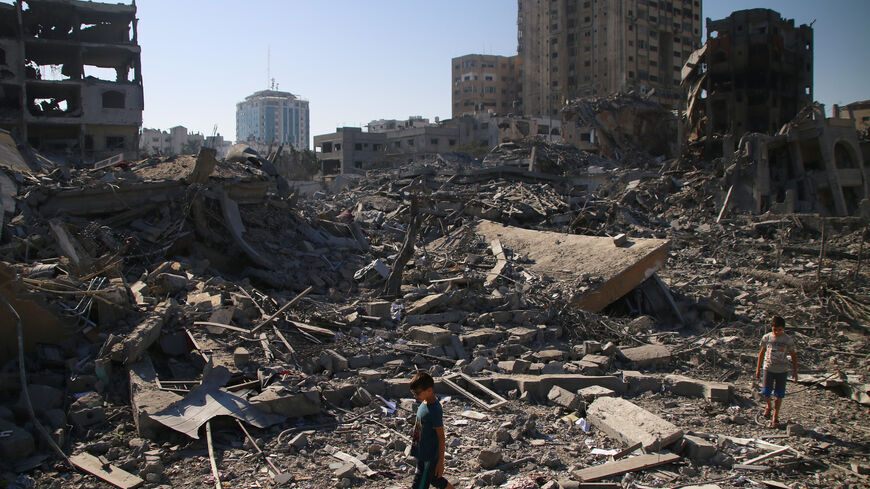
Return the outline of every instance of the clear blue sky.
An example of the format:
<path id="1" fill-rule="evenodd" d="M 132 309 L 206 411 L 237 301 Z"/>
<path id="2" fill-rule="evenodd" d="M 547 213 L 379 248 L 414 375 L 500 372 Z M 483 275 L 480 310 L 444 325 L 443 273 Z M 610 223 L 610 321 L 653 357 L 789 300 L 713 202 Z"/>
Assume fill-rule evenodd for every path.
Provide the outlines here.
<path id="1" fill-rule="evenodd" d="M 334 131 L 337 126 L 358 126 L 380 118 L 406 119 L 409 115 L 449 118 L 451 103 L 450 58 L 472 53 L 516 55 L 516 0 L 251 0 L 244 2 L 221 0 L 141 0 L 137 1 L 145 96 L 144 127 L 167 129 L 178 124 L 209 135 L 216 123 L 220 134 L 231 141 L 235 136 L 235 104 L 251 93 L 267 88 L 267 50 L 271 50 L 271 73 L 280 90 L 289 91 L 310 101 L 312 135 Z M 870 0 L 757 0 L 704 1 L 703 17 L 724 18 L 736 9 L 770 7 L 799 24 L 815 21 L 815 98 L 830 110 L 831 104 L 870 99 L 870 31 L 865 27 L 870 15 Z"/>

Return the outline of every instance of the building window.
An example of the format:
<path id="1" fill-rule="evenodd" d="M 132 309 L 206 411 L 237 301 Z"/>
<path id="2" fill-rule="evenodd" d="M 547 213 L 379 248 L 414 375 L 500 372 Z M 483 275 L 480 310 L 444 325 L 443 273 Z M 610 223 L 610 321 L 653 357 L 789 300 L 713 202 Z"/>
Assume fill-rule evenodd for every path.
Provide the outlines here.
<path id="1" fill-rule="evenodd" d="M 125 138 L 122 136 L 107 136 L 105 140 L 106 144 L 106 149 L 109 150 L 124 149 Z"/>
<path id="2" fill-rule="evenodd" d="M 430 141 L 430 142 L 432 145 L 436 145 L 439 144 L 439 139 L 437 138 L 432 138 Z"/>
<path id="3" fill-rule="evenodd" d="M 486 80 L 484 81 L 493 81 L 494 79 L 495 78 L 491 75 L 486 75 L 484 79 Z"/>
<path id="4" fill-rule="evenodd" d="M 450 146 L 454 146 L 456 144 L 456 140 L 454 139 L 450 139 L 449 138 L 448 143 Z"/>
<path id="5" fill-rule="evenodd" d="M 414 146 L 414 141 L 413 139 L 409 139 L 408 141 L 408 145 L 412 147 Z"/>
<path id="6" fill-rule="evenodd" d="M 110 90 L 102 93 L 102 104 L 103 108 L 114 108 L 121 109 L 125 108 L 125 98 L 124 93 L 118 91 Z"/>

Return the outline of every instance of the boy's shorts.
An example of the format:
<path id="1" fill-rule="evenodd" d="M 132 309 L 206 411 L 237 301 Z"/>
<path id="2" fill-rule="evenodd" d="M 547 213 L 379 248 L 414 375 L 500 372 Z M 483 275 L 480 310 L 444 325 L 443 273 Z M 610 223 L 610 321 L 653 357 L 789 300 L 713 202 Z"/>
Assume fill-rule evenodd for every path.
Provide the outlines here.
<path id="1" fill-rule="evenodd" d="M 771 394 L 776 397 L 781 399 L 785 397 L 785 392 L 787 372 L 777 373 L 773 373 L 765 370 L 763 379 L 762 396 L 766 398 L 771 397 Z"/>
<path id="2" fill-rule="evenodd" d="M 438 489 L 445 489 L 449 482 L 443 477 L 436 478 L 434 477 L 437 460 L 429 461 L 422 461 L 418 460 L 415 474 L 411 489 L 428 489 L 430 485 L 435 487 Z"/>

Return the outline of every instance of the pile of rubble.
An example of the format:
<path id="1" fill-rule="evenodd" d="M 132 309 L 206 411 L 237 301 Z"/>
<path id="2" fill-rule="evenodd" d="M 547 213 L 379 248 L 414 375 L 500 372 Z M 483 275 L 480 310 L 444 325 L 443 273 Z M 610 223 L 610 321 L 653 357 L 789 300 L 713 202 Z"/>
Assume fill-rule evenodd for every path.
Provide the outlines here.
<path id="1" fill-rule="evenodd" d="M 415 408 L 407 383 L 418 368 L 432 372 L 444 406 L 448 478 L 458 487 L 749 487 L 856 487 L 867 483 L 868 319 L 866 221 L 805 215 L 735 215 L 726 211 L 722 168 L 712 164 L 652 157 L 637 166 L 551 144 L 502 144 L 479 163 L 446 154 L 402 169 L 372 170 L 356 184 L 300 197 L 297 185 L 278 176 L 268 158 L 242 151 L 222 162 L 205 148 L 199 155 L 73 168 L 7 145 L 15 161 L 0 161 L 4 217 L 0 234 L 0 310 L 1 360 L 0 451 L 7 487 L 403 487 L 410 483 L 414 466 L 407 456 Z M 783 315 L 799 344 L 802 375 L 785 401 L 783 429 L 768 428 L 753 393 L 758 342 L 772 314 Z"/>

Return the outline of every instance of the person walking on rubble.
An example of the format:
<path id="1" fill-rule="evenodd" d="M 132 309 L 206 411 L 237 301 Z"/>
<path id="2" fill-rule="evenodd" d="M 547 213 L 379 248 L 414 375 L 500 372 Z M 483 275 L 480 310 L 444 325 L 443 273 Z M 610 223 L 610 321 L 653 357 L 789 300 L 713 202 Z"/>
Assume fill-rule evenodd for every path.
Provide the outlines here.
<path id="1" fill-rule="evenodd" d="M 756 371 L 756 378 L 761 377 L 763 368 L 762 396 L 766 399 L 765 419 L 770 417 L 772 412 L 771 427 L 776 427 L 782 401 L 785 395 L 786 379 L 789 368 L 788 356 L 790 355 L 794 381 L 798 380 L 798 365 L 797 352 L 794 339 L 785 332 L 785 320 L 779 316 L 774 316 L 771 320 L 771 332 L 764 335 L 761 339 Z M 772 405 L 771 396 L 776 397 Z"/>
<path id="2" fill-rule="evenodd" d="M 410 383 L 410 389 L 415 399 L 421 403 L 417 411 L 412 440 L 411 455 L 417 459 L 416 470 L 411 489 L 428 489 L 430 485 L 440 489 L 453 489 L 453 485 L 443 477 L 446 439 L 443 424 L 443 413 L 441 405 L 434 393 L 434 380 L 428 372 L 420 371 L 412 379 Z"/>

